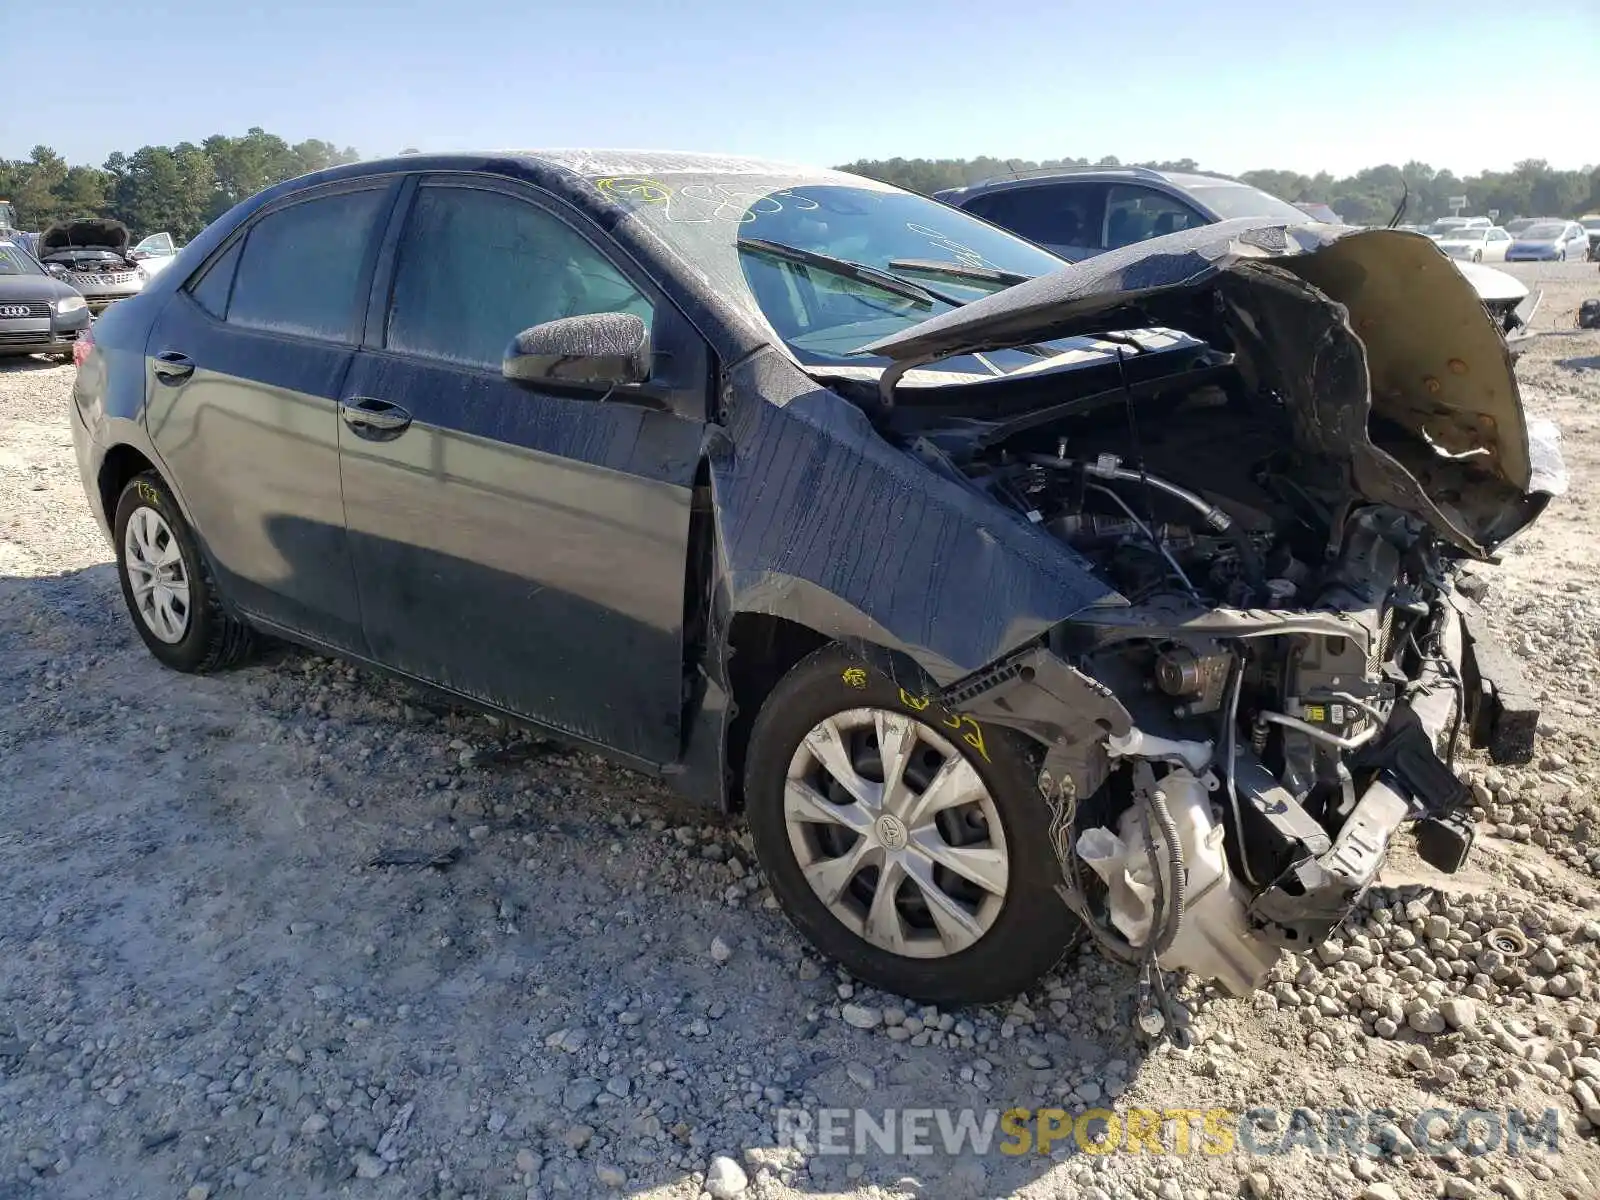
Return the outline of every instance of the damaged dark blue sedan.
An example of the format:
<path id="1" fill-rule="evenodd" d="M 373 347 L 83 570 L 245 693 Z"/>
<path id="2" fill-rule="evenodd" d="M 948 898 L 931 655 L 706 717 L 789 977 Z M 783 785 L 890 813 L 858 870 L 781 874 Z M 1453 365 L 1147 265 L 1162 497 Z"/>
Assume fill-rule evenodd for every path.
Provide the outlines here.
<path id="1" fill-rule="evenodd" d="M 871 983 L 942 1004 L 1000 997 L 1027 987 L 1084 932 L 1130 963 L 1192 971 L 1237 992 L 1257 986 L 1282 947 L 1305 948 L 1338 925 L 1373 881 L 1396 831 L 1414 823 L 1425 858 L 1453 870 L 1471 847 L 1462 788 L 1448 764 L 1459 739 L 1511 760 L 1528 756 L 1537 710 L 1456 585 L 1459 563 L 1489 558 L 1563 486 L 1555 432 L 1526 423 L 1503 338 L 1462 276 L 1426 240 L 1391 231 L 1311 230 L 1237 220 L 1150 240 L 1073 267 L 992 225 L 928 199 L 848 175 L 731 158 L 619 151 L 408 157 L 340 167 L 269 189 L 215 221 L 137 296 L 108 310 L 81 356 L 72 421 L 87 496 L 113 544 L 133 627 L 161 663 L 195 673 L 237 663 L 268 633 L 388 671 L 606 754 L 746 816 L 773 892 L 812 942 Z"/>

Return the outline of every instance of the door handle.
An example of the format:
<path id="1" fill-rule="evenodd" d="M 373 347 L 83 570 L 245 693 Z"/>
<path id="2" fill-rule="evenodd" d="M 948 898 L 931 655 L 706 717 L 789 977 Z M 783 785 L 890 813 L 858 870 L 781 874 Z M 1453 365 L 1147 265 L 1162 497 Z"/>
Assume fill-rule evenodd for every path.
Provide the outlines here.
<path id="1" fill-rule="evenodd" d="M 196 368 L 194 361 L 180 352 L 172 350 L 164 350 L 156 355 L 152 364 L 152 369 L 159 380 L 170 385 L 180 384 L 192 376 Z"/>
<path id="2" fill-rule="evenodd" d="M 360 436 L 381 439 L 396 436 L 408 428 L 413 419 L 411 414 L 402 407 L 380 399 L 369 397 L 352 397 L 340 403 L 340 414 L 347 426 Z"/>

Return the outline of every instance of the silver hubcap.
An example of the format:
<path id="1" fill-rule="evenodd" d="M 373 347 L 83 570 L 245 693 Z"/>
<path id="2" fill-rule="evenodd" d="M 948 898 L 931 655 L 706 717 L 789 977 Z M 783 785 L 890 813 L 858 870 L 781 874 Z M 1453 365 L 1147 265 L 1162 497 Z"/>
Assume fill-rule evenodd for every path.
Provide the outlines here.
<path id="1" fill-rule="evenodd" d="M 809 884 L 835 917 L 868 943 L 901 956 L 931 958 L 951 955 L 971 947 L 990 929 L 1003 907 L 1010 868 L 1004 835 L 993 800 L 974 768 L 954 746 L 931 727 L 903 714 L 862 707 L 837 714 L 812 727 L 790 760 L 785 793 L 785 813 L 790 845 Z"/>
<path id="2" fill-rule="evenodd" d="M 135 609 L 147 629 L 162 642 L 172 644 L 181 641 L 187 631 L 190 617 L 190 593 L 189 578 L 178 542 L 166 520 L 152 508 L 142 506 L 134 510 L 125 530 L 124 557 Z"/>

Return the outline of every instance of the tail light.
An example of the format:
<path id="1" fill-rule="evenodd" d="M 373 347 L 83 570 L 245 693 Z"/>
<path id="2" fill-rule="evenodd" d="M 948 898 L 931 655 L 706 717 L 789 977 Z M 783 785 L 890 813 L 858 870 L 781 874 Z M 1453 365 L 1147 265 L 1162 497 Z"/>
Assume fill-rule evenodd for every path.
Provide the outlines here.
<path id="1" fill-rule="evenodd" d="M 81 368 L 93 347 L 93 326 L 92 322 L 79 333 L 73 345 L 73 359 L 75 367 Z"/>

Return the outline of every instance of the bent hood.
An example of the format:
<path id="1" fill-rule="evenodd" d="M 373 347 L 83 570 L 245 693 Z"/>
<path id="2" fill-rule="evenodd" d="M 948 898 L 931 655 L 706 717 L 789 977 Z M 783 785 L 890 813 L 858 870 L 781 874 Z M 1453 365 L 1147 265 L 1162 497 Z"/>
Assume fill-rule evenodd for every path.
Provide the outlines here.
<path id="1" fill-rule="evenodd" d="M 109 219 L 76 219 L 55 222 L 41 235 L 38 253 L 42 256 L 72 248 L 91 248 L 108 250 L 126 258 L 130 240 L 129 229 L 120 222 Z"/>
<path id="2" fill-rule="evenodd" d="M 1287 225 L 1246 218 L 1201 227 L 1127 246 L 947 312 L 861 349 L 894 360 L 889 376 L 936 359 L 1079 334 L 1155 326 L 1178 328 L 1231 353 L 1247 385 L 1284 397 L 1300 450 L 1343 464 L 1353 494 L 1412 513 L 1470 556 L 1483 557 L 1533 520 L 1565 483 L 1553 431 L 1542 425 L 1532 446 L 1508 347 L 1468 278 L 1429 238 L 1399 230 Z"/>

